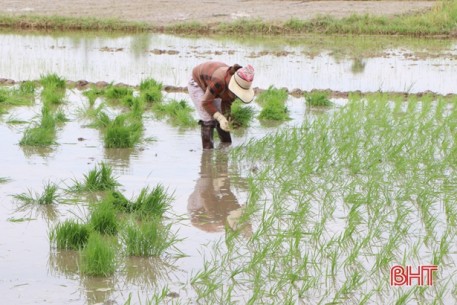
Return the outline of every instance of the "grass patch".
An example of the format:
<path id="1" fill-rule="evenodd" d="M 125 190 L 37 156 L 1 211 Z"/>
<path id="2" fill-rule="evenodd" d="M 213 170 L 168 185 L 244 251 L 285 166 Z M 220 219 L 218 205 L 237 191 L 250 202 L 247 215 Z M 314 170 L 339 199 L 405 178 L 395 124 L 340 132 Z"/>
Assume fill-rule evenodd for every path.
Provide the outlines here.
<path id="1" fill-rule="evenodd" d="M 376 301 L 376 295 L 384 295 L 386 303 L 397 304 L 411 300 L 436 300 L 439 304 L 445 294 L 450 303 L 455 284 L 454 271 L 435 274 L 434 291 L 444 292 L 436 295 L 416 288 L 408 293 L 393 291 L 389 284 L 389 268 L 395 264 L 417 266 L 418 262 L 428 262 L 441 266 L 456 263 L 448 243 L 457 237 L 457 210 L 453 204 L 457 199 L 457 192 L 454 186 L 457 178 L 455 128 L 457 120 L 457 100 L 431 96 L 407 97 L 376 94 L 364 96 L 351 95 L 348 104 L 334 113 L 319 116 L 296 127 L 287 128 L 232 149 L 230 155 L 233 162 L 243 168 L 257 168 L 243 172 L 249 184 L 249 194 L 246 209 L 250 222 L 254 224 L 252 236 L 247 240 L 228 230 L 220 244 L 214 244 L 214 255 L 206 259 L 200 272 L 194 275 L 191 281 L 204 304 L 223 299 L 228 304 L 236 300 L 242 303 L 297 303 L 337 303 L 365 304 Z M 233 296 L 227 296 L 227 291 L 231 291 Z M 252 292 L 244 298 L 245 291 Z"/>
<path id="2" fill-rule="evenodd" d="M 66 88 L 66 81 L 62 78 L 57 75 L 58 74 L 50 73 L 52 74 L 42 75 L 39 81 L 43 88 L 41 95 L 42 100 L 44 105 L 57 105 L 62 104 L 65 96 Z"/>
<path id="3" fill-rule="evenodd" d="M 82 274 L 93 276 L 108 276 L 114 274 L 116 267 L 116 249 L 113 245 L 112 241 L 97 233 L 94 233 L 89 236 L 86 246 L 81 250 L 81 270 Z"/>
<path id="4" fill-rule="evenodd" d="M 128 256 L 159 256 L 171 245 L 175 242 L 170 235 L 170 226 L 164 226 L 159 218 L 153 217 L 149 217 L 148 220 L 139 223 L 135 222 L 128 224 L 121 234 L 121 238 L 125 246 L 125 251 Z"/>
<path id="5" fill-rule="evenodd" d="M 93 87 L 89 89 L 84 91 L 83 94 L 83 95 L 87 97 L 89 102 L 90 107 L 92 107 L 95 103 L 96 99 L 104 96 L 105 94 L 105 89 L 103 88 L 99 88 Z"/>
<path id="6" fill-rule="evenodd" d="M 232 105 L 231 110 L 230 117 L 230 121 L 231 125 L 235 128 L 244 127 L 248 127 L 254 118 L 255 112 L 253 107 L 244 105 L 241 101 L 237 99 Z"/>
<path id="7" fill-rule="evenodd" d="M 91 211 L 89 221 L 89 225 L 96 231 L 102 234 L 106 234 L 113 235 L 118 232 L 119 224 L 117 218 L 117 210 L 112 201 L 108 198 L 106 198 L 101 201 L 96 203 L 91 206 Z"/>
<path id="8" fill-rule="evenodd" d="M 155 103 L 162 102 L 163 98 L 162 90 L 163 88 L 163 84 L 151 78 L 147 78 L 149 79 L 142 80 L 139 86 L 140 96 L 141 99 L 146 103 Z"/>
<path id="9" fill-rule="evenodd" d="M 90 229 L 86 224 L 82 224 L 74 220 L 70 219 L 58 224 L 51 230 L 50 237 L 51 242 L 55 243 L 58 250 L 59 249 L 78 250 L 83 248 L 86 244 L 89 238 L 90 233 Z"/>
<path id="10" fill-rule="evenodd" d="M 35 100 L 35 94 L 36 86 L 34 82 L 31 81 L 21 82 L 18 87 L 0 88 L 0 108 L 8 106 L 28 106 L 33 104 Z"/>
<path id="11" fill-rule="evenodd" d="M 143 125 L 141 121 L 137 119 L 137 117 L 127 114 L 120 114 L 112 120 L 108 120 L 108 121 L 104 130 L 104 146 L 107 148 L 131 148 L 135 146 L 139 141 L 142 135 L 143 131 Z M 107 117 L 106 115 L 104 120 L 106 121 Z M 140 109 L 140 114 L 142 113 Z"/>
<path id="12" fill-rule="evenodd" d="M 258 96 L 256 100 L 262 108 L 262 109 L 258 117 L 261 120 L 278 121 L 282 121 L 289 120 L 288 110 L 285 104 L 288 97 L 288 92 L 284 89 L 278 89 L 272 86 L 271 86 L 265 91 L 261 92 Z"/>
<path id="13" fill-rule="evenodd" d="M 105 91 L 104 95 L 107 101 L 117 103 L 122 102 L 122 100 L 127 99 L 133 97 L 133 89 L 123 86 L 117 86 L 110 84 L 105 90 Z"/>
<path id="14" fill-rule="evenodd" d="M 105 19 L 89 17 L 72 17 L 50 16 L 36 16 L 32 15 L 10 16 L 4 15 L 0 17 L 0 23 L 1 27 L 24 29 L 43 30 L 70 31 L 82 31 L 93 30 L 109 32 L 116 31 L 122 31 L 133 32 L 146 31 L 151 29 L 152 27 L 142 22 L 131 22 L 114 19 Z"/>
<path id="15" fill-rule="evenodd" d="M 84 175 L 84 181 L 80 182 L 76 181 L 74 186 L 70 188 L 71 191 L 76 192 L 94 192 L 99 191 L 114 190 L 119 184 L 116 179 L 113 175 L 111 167 L 102 161 L 101 163 L 92 170 L 89 171 L 89 173 Z"/>
<path id="16" fill-rule="evenodd" d="M 196 127 L 196 121 L 192 115 L 193 108 L 189 106 L 185 100 L 176 101 L 178 100 L 172 100 L 165 103 L 156 103 L 152 105 L 152 110 L 158 119 L 166 118 L 172 125 L 187 128 Z"/>
<path id="17" fill-rule="evenodd" d="M 329 98 L 329 94 L 327 92 L 319 91 L 315 91 L 308 93 L 304 93 L 305 100 L 308 107 L 329 107 L 333 105 Z"/>
<path id="18" fill-rule="evenodd" d="M 55 184 L 50 182 L 44 185 L 44 189 L 42 193 L 34 193 L 29 190 L 28 193 L 23 193 L 12 196 L 17 200 L 25 204 L 29 204 L 48 205 L 58 202 L 59 196 L 57 193 L 58 191 L 58 186 Z"/>
<path id="19" fill-rule="evenodd" d="M 47 105 L 43 105 L 41 112 L 41 118 L 40 123 L 36 126 L 30 127 L 26 129 L 22 138 L 19 143 L 19 145 L 28 146 L 40 146 L 40 147 L 53 145 L 56 144 L 56 132 L 57 134 L 56 126 L 57 120 L 62 120 L 61 116 L 56 117 L 50 110 L 50 109 Z"/>

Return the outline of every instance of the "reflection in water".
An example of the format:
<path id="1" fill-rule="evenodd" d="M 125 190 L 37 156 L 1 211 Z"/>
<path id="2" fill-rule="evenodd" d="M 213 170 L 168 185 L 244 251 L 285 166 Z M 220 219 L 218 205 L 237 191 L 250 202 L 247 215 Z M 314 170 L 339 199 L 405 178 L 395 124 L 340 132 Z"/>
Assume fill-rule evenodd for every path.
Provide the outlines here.
<path id="1" fill-rule="evenodd" d="M 87 304 L 116 304 L 115 300 L 109 299 L 115 290 L 115 277 L 91 277 L 87 276 L 81 278 L 81 285 L 84 290 L 86 294 L 87 300 Z"/>
<path id="2" fill-rule="evenodd" d="M 123 168 L 128 168 L 130 165 L 130 160 L 132 156 L 137 155 L 138 155 L 137 149 L 135 148 L 105 148 L 104 151 L 104 155 L 105 159 L 113 161 L 109 163 L 116 165 L 116 167 Z"/>
<path id="3" fill-rule="evenodd" d="M 363 59 L 359 58 L 354 58 L 351 66 L 351 70 L 353 74 L 358 74 L 363 73 L 365 69 L 366 63 Z"/>
<path id="4" fill-rule="evenodd" d="M 174 268 L 169 264 L 165 262 L 159 257 L 128 257 L 125 262 L 124 273 L 127 284 L 128 283 L 135 285 L 145 288 L 151 288 L 155 287 L 159 280 L 169 279 L 170 270 Z"/>
<path id="5" fill-rule="evenodd" d="M 55 222 L 60 216 L 60 214 L 56 208 L 56 204 L 21 204 L 15 211 L 15 213 L 23 213 L 20 218 L 27 219 L 35 219 L 40 217 L 48 223 Z"/>
<path id="6" fill-rule="evenodd" d="M 50 146 L 42 147 L 36 146 L 20 145 L 19 147 L 21 148 L 23 152 L 25 157 L 30 158 L 30 157 L 39 156 L 44 158 L 48 158 L 52 156 L 50 155 L 55 152 L 55 150 L 56 146 Z"/>
<path id="7" fill-rule="evenodd" d="M 201 158 L 200 176 L 196 183 L 194 191 L 189 197 L 188 202 L 188 210 L 191 217 L 191 223 L 196 227 L 207 232 L 216 232 L 223 231 L 227 225 L 236 230 L 238 225 L 238 220 L 242 214 L 242 208 L 237 199 L 231 190 L 230 181 L 228 174 L 228 159 L 227 152 L 221 149 L 215 150 L 203 150 Z M 249 225 L 246 225 L 246 229 L 250 231 Z"/>
<path id="8" fill-rule="evenodd" d="M 78 251 L 70 250 L 51 250 L 49 254 L 48 264 L 49 268 L 51 274 L 63 275 L 69 278 L 73 278 L 77 277 L 79 270 L 78 265 L 80 256 Z"/>

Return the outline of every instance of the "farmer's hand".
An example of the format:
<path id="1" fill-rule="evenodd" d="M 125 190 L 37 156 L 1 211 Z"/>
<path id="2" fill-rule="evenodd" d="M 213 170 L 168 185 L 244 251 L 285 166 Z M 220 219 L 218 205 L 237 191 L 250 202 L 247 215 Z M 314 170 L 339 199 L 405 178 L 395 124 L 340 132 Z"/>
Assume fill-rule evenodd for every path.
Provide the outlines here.
<path id="1" fill-rule="evenodd" d="M 229 123 L 224 115 L 219 112 L 216 112 L 213 116 L 219 123 L 222 130 L 229 132 L 230 130 Z"/>

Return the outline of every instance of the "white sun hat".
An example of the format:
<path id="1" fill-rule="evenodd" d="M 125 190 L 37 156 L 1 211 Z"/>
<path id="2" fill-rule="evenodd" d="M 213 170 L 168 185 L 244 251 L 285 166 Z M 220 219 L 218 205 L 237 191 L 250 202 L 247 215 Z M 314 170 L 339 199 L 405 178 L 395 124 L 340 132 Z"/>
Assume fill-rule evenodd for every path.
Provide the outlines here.
<path id="1" fill-rule="evenodd" d="M 248 66 L 238 69 L 235 73 L 231 78 L 228 86 L 229 90 L 237 96 L 241 101 L 245 103 L 249 103 L 253 100 L 254 96 L 254 91 L 252 87 L 252 83 L 254 78 L 254 68 L 250 65 L 246 65 Z"/>

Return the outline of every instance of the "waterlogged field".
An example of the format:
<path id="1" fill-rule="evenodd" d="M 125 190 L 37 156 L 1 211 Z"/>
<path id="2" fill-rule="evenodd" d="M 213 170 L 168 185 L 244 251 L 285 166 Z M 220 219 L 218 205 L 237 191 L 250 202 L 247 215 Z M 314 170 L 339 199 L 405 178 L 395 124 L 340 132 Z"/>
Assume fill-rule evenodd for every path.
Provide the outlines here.
<path id="1" fill-rule="evenodd" d="M 0 88 L 0 132 L 3 142 L 0 161 L 0 227 L 4 235 L 0 242 L 0 291 L 4 304 L 413 304 L 452 304 L 457 302 L 456 261 L 456 130 L 455 48 L 452 41 L 383 41 L 383 46 L 363 39 L 346 48 L 335 48 L 334 41 L 314 37 L 311 41 L 256 42 L 182 38 L 162 35 L 112 38 L 2 34 L 3 77 L 20 82 Z M 164 89 L 185 86 L 193 64 L 209 59 L 243 63 L 247 56 L 256 66 L 260 91 L 251 106 L 234 106 L 233 145 L 202 152 L 196 115 L 186 94 Z M 431 285 L 390 285 L 390 269 L 395 265 L 416 267 L 434 265 Z M 315 88 L 344 91 L 347 98 L 337 100 L 335 92 L 309 92 L 293 97 L 287 92 L 296 88 L 306 91 Z M 408 96 L 384 93 L 362 94 L 353 91 L 381 91 L 422 92 Z M 89 84 L 78 90 L 73 82 L 82 79 L 106 84 Z M 425 90 L 440 94 L 423 94 Z"/>

